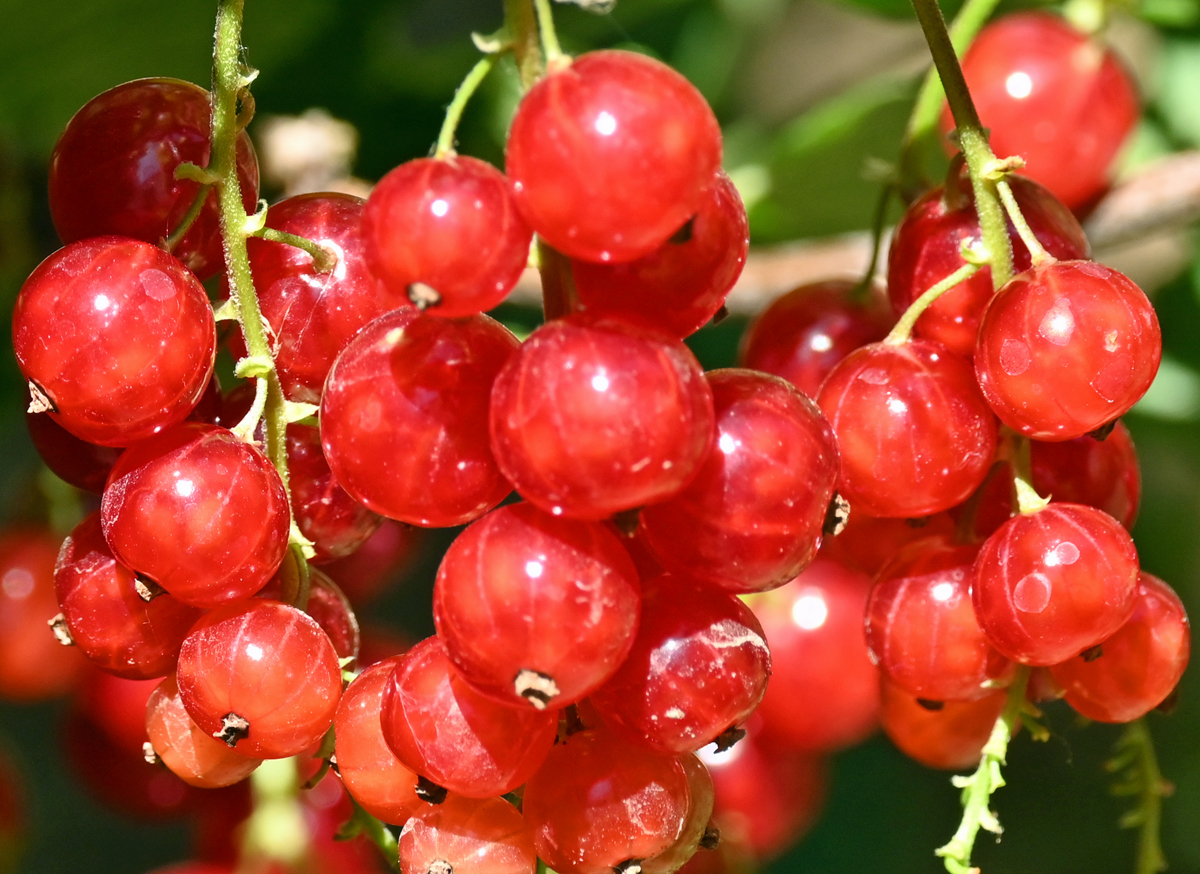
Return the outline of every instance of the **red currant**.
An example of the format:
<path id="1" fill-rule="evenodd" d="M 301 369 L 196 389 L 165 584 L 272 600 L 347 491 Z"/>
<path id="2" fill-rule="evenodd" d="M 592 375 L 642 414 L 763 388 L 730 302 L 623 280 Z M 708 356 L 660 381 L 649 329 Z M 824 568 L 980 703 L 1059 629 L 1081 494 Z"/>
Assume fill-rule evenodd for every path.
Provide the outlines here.
<path id="1" fill-rule="evenodd" d="M 1141 488 L 1141 479 L 1136 451 L 1129 430 L 1119 420 L 1110 434 L 1102 440 L 1087 436 L 1072 440 L 1052 443 L 1033 441 L 1031 447 L 1032 469 L 1032 484 L 1039 494 L 1048 495 L 1057 501 L 1083 504 L 1100 509 L 1117 520 L 1127 529 L 1132 529 L 1139 507 Z"/>
<path id="2" fill-rule="evenodd" d="M 974 767 L 980 760 L 982 751 L 1005 705 L 1006 693 L 1002 688 L 983 697 L 968 701 L 924 702 L 884 679 L 882 683 L 882 726 L 889 738 L 903 753 L 927 767 L 951 770 L 964 770 Z"/>
<path id="3" fill-rule="evenodd" d="M 532 835 L 521 812 L 501 797 L 477 800 L 451 794 L 443 803 L 435 806 L 425 806 L 407 821 L 399 838 L 399 855 L 401 870 L 431 874 L 534 874 L 537 864 Z"/>

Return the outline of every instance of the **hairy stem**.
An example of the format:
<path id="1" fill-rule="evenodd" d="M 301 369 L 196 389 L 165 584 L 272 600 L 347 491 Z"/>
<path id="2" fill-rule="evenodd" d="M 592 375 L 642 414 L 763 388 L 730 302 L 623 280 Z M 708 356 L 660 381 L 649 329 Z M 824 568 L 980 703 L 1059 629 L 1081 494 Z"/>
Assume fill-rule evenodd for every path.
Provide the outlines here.
<path id="1" fill-rule="evenodd" d="M 980 268 L 979 264 L 967 263 L 923 293 L 909 306 L 883 342 L 892 345 L 898 345 L 908 342 L 916 322 L 923 313 L 941 296 L 955 288 L 975 274 Z"/>
<path id="2" fill-rule="evenodd" d="M 1138 827 L 1139 832 L 1136 874 L 1155 874 L 1168 868 L 1162 849 L 1160 835 L 1162 799 L 1172 788 L 1163 778 L 1159 767 L 1149 726 L 1144 717 L 1128 724 L 1117 743 L 1115 757 L 1106 765 L 1110 771 L 1124 771 L 1123 782 L 1114 787 L 1114 793 L 1137 796 L 1137 806 L 1122 816 L 1121 827 Z"/>
<path id="3" fill-rule="evenodd" d="M 434 158 L 445 158 L 454 154 L 454 144 L 456 131 L 468 101 L 495 65 L 499 57 L 499 53 L 489 53 L 479 60 L 468 74 L 457 90 L 451 103 L 447 109 L 446 116 L 438 138 L 434 154 Z"/>
<path id="4" fill-rule="evenodd" d="M 314 270 L 319 273 L 327 273 L 331 271 L 337 266 L 338 258 L 337 253 L 311 239 L 272 228 L 265 227 L 255 233 L 254 236 L 270 241 L 285 244 L 302 250 L 309 254 L 313 261 Z"/>
<path id="5" fill-rule="evenodd" d="M 172 252 L 186 234 L 198 217 L 212 190 L 212 184 L 201 184 L 192 203 L 178 225 L 162 242 L 161 247 L 168 252 Z"/>
<path id="6" fill-rule="evenodd" d="M 564 56 L 560 46 L 554 26 L 550 0 L 534 0 L 543 48 L 547 67 L 552 69 Z"/>
<path id="7" fill-rule="evenodd" d="M 538 30 L 537 16 L 531 0 L 504 0 L 505 18 L 504 26 L 512 41 L 512 47 L 517 64 L 522 91 L 527 91 L 540 77 L 544 69 Z"/>
<path id="8" fill-rule="evenodd" d="M 1054 260 L 1039 241 L 1023 215 L 1008 182 L 1003 180 L 996 183 L 998 192 L 1009 217 L 1018 233 L 1020 238 L 1031 254 L 1031 259 L 1034 266 Z"/>

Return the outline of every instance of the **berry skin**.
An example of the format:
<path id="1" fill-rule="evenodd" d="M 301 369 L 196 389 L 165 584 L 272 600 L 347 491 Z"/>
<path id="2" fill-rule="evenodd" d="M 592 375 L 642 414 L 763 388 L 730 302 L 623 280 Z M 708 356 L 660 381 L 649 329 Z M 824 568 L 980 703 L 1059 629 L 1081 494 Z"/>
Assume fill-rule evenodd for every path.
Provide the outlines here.
<path id="1" fill-rule="evenodd" d="M 60 238 L 66 243 L 114 233 L 156 245 L 179 225 L 199 192 L 199 183 L 174 177 L 176 169 L 186 161 L 205 168 L 210 158 L 210 93 L 193 84 L 174 79 L 159 78 L 130 81 L 98 95 L 76 113 L 57 142 L 50 165 L 49 194 L 51 214 Z M 175 255 L 202 280 L 215 275 L 224 265 L 216 193 L 211 191 L 197 219 L 175 249 Z M 243 130 L 237 140 L 237 175 L 246 212 L 253 215 L 258 199 L 258 164 L 250 139 Z"/>
<path id="2" fill-rule="evenodd" d="M 897 320 L 879 286 L 872 286 L 861 301 L 850 297 L 857 283 L 844 280 L 830 280 L 800 286 L 777 299 L 751 324 L 743 338 L 739 358 L 741 366 L 779 376 L 789 381 L 810 398 L 815 399 L 826 376 L 842 359 L 861 346 L 883 340 Z"/>
<path id="3" fill-rule="evenodd" d="M 447 527 L 469 523 L 500 503 L 512 489 L 492 456 L 487 433 L 490 394 L 498 372 L 520 347 L 516 338 L 497 322 L 481 314 L 464 319 L 433 319 L 407 307 L 382 316 L 360 331 L 335 362 L 328 378 L 321 408 L 321 433 L 325 456 L 337 482 L 354 498 L 380 515 L 423 527 Z"/>
<path id="4" fill-rule="evenodd" d="M 288 545 L 288 499 L 278 473 L 262 453 L 221 427 L 187 422 L 127 451 L 114 467 L 101 503 L 101 520 L 106 540 L 119 562 L 148 577 L 185 604 L 208 608 L 252 595 L 264 586 L 281 563 Z"/>
<path id="5" fill-rule="evenodd" d="M 1115 158 L 1141 113 L 1135 86 L 1117 58 L 1098 38 L 1090 38 L 1057 16 L 1043 11 L 1028 11 L 1002 17 L 981 30 L 963 59 L 963 72 L 983 125 L 989 130 L 992 150 L 1001 158 L 1017 154 L 1026 161 L 1022 172 L 1046 187 L 1074 211 L 1085 209 L 1107 188 Z M 949 130 L 953 125 L 948 112 L 943 115 L 943 128 Z"/>
<path id="6" fill-rule="evenodd" d="M 221 607 L 202 618 L 183 643 L 177 670 L 178 687 L 189 716 L 206 732 L 215 737 L 225 734 L 224 740 L 240 754 L 264 758 L 281 758 L 297 754 L 317 744 L 332 722 L 342 690 L 341 674 L 336 654 L 327 636 L 312 618 L 290 606 L 268 600 L 254 599 Z M 235 716 L 242 719 L 242 730 L 231 729 Z"/>
<path id="7" fill-rule="evenodd" d="M 1091 261 L 1047 262 L 1016 276 L 997 293 L 983 315 L 974 363 L 980 387 L 991 408 L 1004 423 L 1027 437 L 1055 442 L 1080 437 L 1125 414 L 1149 387 L 1157 371 L 1161 355 L 1161 331 L 1153 308 L 1143 292 L 1124 275 Z"/>
<path id="8" fill-rule="evenodd" d="M 726 369 L 706 373 L 714 398 L 716 441 L 693 482 L 668 501 L 645 508 L 639 518 L 640 535 L 663 564 L 736 593 L 762 591 L 788 583 L 812 560 L 821 541 L 824 522 L 838 476 L 838 451 L 832 428 L 815 404 L 784 380 L 748 370 Z"/>
<path id="9" fill-rule="evenodd" d="M 836 432 L 841 464 L 838 492 L 850 502 L 852 510 L 874 516 L 914 518 L 938 513 L 964 501 L 981 484 L 991 465 L 997 441 L 997 425 L 966 362 L 935 342 L 916 340 L 896 345 L 881 342 L 861 348 L 842 361 L 827 377 L 817 401 Z"/>
<path id="10" fill-rule="evenodd" d="M 538 710 L 525 706 L 519 708 L 496 702 L 471 687 L 452 665 L 442 640 L 435 636 L 416 645 L 399 659 L 383 691 L 381 721 L 384 738 L 398 759 L 407 767 L 447 790 L 472 798 L 498 797 L 524 784 L 544 760 L 554 742 L 558 727 L 558 710 Z"/>
<path id="11" fill-rule="evenodd" d="M 946 701 L 934 710 L 922 705 L 915 697 L 883 678 L 882 683 L 882 726 L 890 740 L 904 753 L 926 767 L 950 770 L 968 770 L 979 762 L 984 747 L 1005 705 L 1007 691 L 1000 689 L 972 701 Z"/>
<path id="12" fill-rule="evenodd" d="M 128 679 L 146 679 L 165 676 L 173 669 L 183 639 L 201 614 L 200 610 L 183 604 L 166 593 L 159 593 L 148 602 L 135 589 L 136 575 L 114 558 L 103 537 L 99 513 L 93 513 L 83 520 L 63 543 L 55 570 L 55 589 L 65 622 L 75 645 L 97 666 Z"/>
<path id="13" fill-rule="evenodd" d="M 686 769 L 679 759 L 633 746 L 602 729 L 591 729 L 575 733 L 552 749 L 544 764 L 526 785 L 522 807 L 540 859 L 560 874 L 610 874 L 625 862 L 650 859 L 668 849 L 683 832 L 689 807 L 690 787 Z"/>
<path id="14" fill-rule="evenodd" d="M 53 473 L 65 482 L 87 492 L 97 495 L 101 495 L 110 470 L 124 449 L 116 447 L 102 446 L 81 440 L 59 425 L 48 412 L 31 413 L 26 410 L 25 421 L 32 442 L 39 455 Z"/>
<path id="15" fill-rule="evenodd" d="M 490 415 L 491 445 L 498 465 L 522 496 L 549 513 L 584 519 L 604 519 L 618 512 L 669 499 L 693 479 L 713 444 L 713 397 L 698 361 L 682 342 L 651 328 L 583 313 L 552 321 L 538 328 L 503 369 L 493 385 Z"/>
<path id="16" fill-rule="evenodd" d="M 434 622 L 454 664 L 474 687 L 511 706 L 560 708 L 586 697 L 612 675 L 627 656 L 635 638 L 640 608 L 640 589 L 637 572 L 617 537 L 602 524 L 552 517 L 529 504 L 519 503 L 499 508 L 465 529 L 449 548 L 439 568 L 433 594 Z"/>
<path id="17" fill-rule="evenodd" d="M 642 874 L 671 874 L 681 868 L 696 852 L 710 824 L 714 806 L 714 786 L 712 777 L 707 768 L 696 755 L 683 755 L 679 759 L 687 775 L 689 787 L 689 807 L 686 821 L 680 835 L 674 843 L 660 854 L 642 863 Z"/>
<path id="18" fill-rule="evenodd" d="M 985 541 L 969 575 L 972 597 L 978 622 L 994 647 L 1005 656 L 1026 665 L 1045 666 L 1064 662 L 1109 637 L 1128 619 L 1135 604 L 1139 561 L 1131 538 L 1115 520 L 1099 511 L 1082 505 L 1053 503 L 1033 513 L 1014 516 Z"/>
<path id="19" fill-rule="evenodd" d="M 22 374 L 44 395 L 57 422 L 81 440 L 108 446 L 126 446 L 154 435 L 185 419 L 200 399 L 212 374 L 216 345 L 215 323 L 205 290 L 177 259 L 148 243 L 110 236 L 89 239 L 68 245 L 45 259 L 21 287 L 13 317 L 13 345 Z"/>
<path id="20" fill-rule="evenodd" d="M 338 773 L 354 800 L 373 816 L 393 825 L 403 825 L 424 803 L 416 794 L 418 776 L 400 762 L 387 744 L 381 728 L 381 699 L 400 656 L 372 664 L 349 685 L 340 699 L 334 720 Z"/>
<path id="21" fill-rule="evenodd" d="M 872 578 L 908 544 L 931 537 L 954 535 L 956 523 L 949 513 L 942 513 L 916 520 L 874 517 L 852 510 L 848 523 L 842 532 L 835 537 L 824 539 L 819 555 L 835 562 L 848 569 L 861 572 Z"/>
<path id="22" fill-rule="evenodd" d="M 1141 478 L 1136 450 L 1127 427 L 1119 420 L 1112 432 L 1101 441 L 1089 436 L 1061 442 L 1032 441 L 1031 445 L 1032 483 L 1039 494 L 1051 496 L 1054 501 L 1084 504 L 1102 510 L 1122 524 L 1128 530 L 1132 530 L 1138 512 L 1141 490 Z"/>
<path id="23" fill-rule="evenodd" d="M 489 164 L 468 156 L 414 159 L 390 171 L 373 189 L 363 214 L 362 230 L 368 266 L 392 295 L 427 307 L 431 315 L 447 317 L 467 316 L 487 311 L 501 303 L 517 282 L 528 261 L 532 232 L 515 207 L 510 180 Z"/>
<path id="24" fill-rule="evenodd" d="M 537 861 L 531 833 L 521 813 L 505 799 L 495 798 L 476 800 L 452 794 L 440 805 L 425 805 L 406 822 L 398 840 L 401 871 L 419 874 L 535 874 Z"/>
<path id="25" fill-rule="evenodd" d="M 681 576 L 663 575 L 644 586 L 642 619 L 632 651 L 612 678 L 588 699 L 605 722 L 618 733 L 665 754 L 692 753 L 745 722 L 763 697 L 771 671 L 770 653 L 759 622 L 749 608 L 734 596 Z"/>
<path id="26" fill-rule="evenodd" d="M 151 694 L 146 706 L 146 731 L 153 751 L 170 771 L 190 785 L 208 789 L 231 785 L 245 778 L 257 768 L 261 760 L 242 755 L 198 727 L 184 708 L 176 681 L 174 676 L 167 676 Z"/>
<path id="27" fill-rule="evenodd" d="M 519 210 L 539 236 L 569 257 L 604 263 L 627 262 L 651 254 L 694 215 L 721 162 L 721 135 L 717 120 L 701 94 L 677 72 L 658 61 L 626 51 L 599 51 L 586 54 L 540 81 L 524 96 L 511 125 L 505 160 Z"/>
<path id="28" fill-rule="evenodd" d="M 266 226 L 310 239 L 336 254 L 337 262 L 328 272 L 318 272 L 309 253 L 284 243 L 251 237 L 246 244 L 261 310 L 273 331 L 274 360 L 286 396 L 293 401 L 319 404 L 325 379 L 336 358 L 358 330 L 376 318 L 408 303 L 404 293 L 391 293 L 368 269 L 365 253 L 366 242 L 363 230 L 364 200 L 344 194 L 322 193 L 296 196 L 269 207 Z"/>
<path id="29" fill-rule="evenodd" d="M 1133 613 L 1123 626 L 1100 645 L 1100 655 L 1090 652 L 1051 667 L 1052 677 L 1065 688 L 1067 702 L 1077 711 L 1092 720 L 1114 723 L 1128 722 L 1141 717 L 1163 702 L 1175 687 L 1188 663 L 1190 652 L 1190 625 L 1183 605 L 1173 590 L 1161 580 L 1143 572 L 1139 578 Z"/>
<path id="30" fill-rule="evenodd" d="M 696 214 L 681 232 L 650 254 L 625 264 L 600 264 L 583 260 L 572 260 L 571 270 L 581 309 L 627 319 L 647 321 L 681 338 L 691 335 L 716 315 L 743 269 L 748 249 L 749 231 L 745 208 L 734 185 L 724 173 L 720 172 L 705 191 Z"/>
<path id="31" fill-rule="evenodd" d="M 925 291 L 965 265 L 960 247 L 964 241 L 982 239 L 969 178 L 965 173 L 954 178 L 949 187 L 936 186 L 911 205 L 895 231 L 889 251 L 887 288 L 895 312 L 902 313 Z M 922 338 L 937 341 L 959 355 L 970 357 L 974 354 L 980 319 L 994 292 L 990 267 L 985 266 L 933 303 L 917 321 L 913 333 Z M 1010 175 L 1008 181 L 1022 213 L 1037 238 L 1052 256 L 1065 260 L 1086 258 L 1090 251 L 1084 232 L 1071 212 L 1044 187 L 1020 175 Z M 1010 222 L 1008 228 L 1016 273 L 1031 267 L 1031 255 Z"/>

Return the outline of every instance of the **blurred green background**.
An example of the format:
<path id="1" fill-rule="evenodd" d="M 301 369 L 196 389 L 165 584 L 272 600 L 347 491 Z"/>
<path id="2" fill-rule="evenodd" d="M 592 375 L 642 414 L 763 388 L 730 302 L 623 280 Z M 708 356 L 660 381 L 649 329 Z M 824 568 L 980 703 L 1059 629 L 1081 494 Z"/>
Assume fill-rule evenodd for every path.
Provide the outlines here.
<path id="1" fill-rule="evenodd" d="M 555 5 L 561 36 L 567 51 L 619 45 L 657 55 L 685 73 L 714 105 L 726 130 L 726 163 L 747 196 L 756 246 L 866 229 L 879 191 L 870 167 L 895 160 L 900 136 L 927 55 L 904 0 L 620 0 L 613 15 L 597 16 L 570 5 Z M 248 62 L 262 71 L 254 87 L 260 119 L 321 108 L 353 125 L 360 138 L 353 174 L 375 180 L 398 163 L 428 153 L 453 90 L 477 57 L 468 33 L 493 31 L 501 22 L 500 0 L 247 0 L 245 31 Z M 21 280 L 56 244 L 45 203 L 45 168 L 54 140 L 74 111 L 96 93 L 128 79 L 159 75 L 208 82 L 214 4 L 209 0 L 0 0 L 0 317 L 6 320 Z M 1155 274 L 1155 293 L 1169 362 L 1149 399 L 1127 419 L 1142 456 L 1144 503 L 1135 535 L 1145 568 L 1174 584 L 1194 614 L 1200 607 L 1200 272 L 1188 228 L 1171 236 L 1175 260 Z M 1136 835 L 1115 828 L 1125 801 L 1110 796 L 1103 766 L 1119 731 L 1111 726 L 1080 727 L 1065 706 L 1052 706 L 1046 716 L 1054 739 L 1038 746 L 1022 735 L 1011 747 L 1007 786 L 993 799 L 1006 829 L 1002 845 L 982 835 L 975 859 L 988 874 L 1029 871 L 1090 874 L 1132 871 Z M 926 771 L 877 738 L 836 758 L 824 817 L 798 847 L 769 868 L 778 872 L 934 872 L 942 868 L 932 853 L 956 828 L 959 802 L 946 774 Z M 188 854 L 188 832 L 184 825 L 145 825 L 110 812 L 93 801 L 68 773 L 57 744 L 63 703 L 22 706 L 0 704 L 0 741 L 19 767 L 28 806 L 28 846 L 19 871 L 41 874 L 84 871 L 138 874 Z M 1126 173 L 1164 153 L 1200 147 L 1200 12 L 1194 0 L 1148 0 L 1118 21 L 1114 34 L 1135 68 L 1148 103 L 1145 119 L 1125 159 Z M 1178 788 L 1165 805 L 1164 844 L 1173 872 L 1200 871 L 1200 709 L 1189 673 L 1175 715 L 1150 717 L 1165 774 Z M 24 432 L 20 379 L 10 352 L 0 358 L 0 520 L 6 523 L 45 515 L 38 461 Z M 508 71 L 492 78 L 468 110 L 460 134 L 460 151 L 501 162 L 506 123 L 516 98 L 515 77 Z M 370 616 L 422 634 L 430 630 L 428 591 L 442 538 L 434 540 L 411 577 Z M 692 340 L 707 367 L 731 365 L 744 319 L 734 318 Z M 507 315 L 532 324 L 537 313 L 513 309 Z"/>

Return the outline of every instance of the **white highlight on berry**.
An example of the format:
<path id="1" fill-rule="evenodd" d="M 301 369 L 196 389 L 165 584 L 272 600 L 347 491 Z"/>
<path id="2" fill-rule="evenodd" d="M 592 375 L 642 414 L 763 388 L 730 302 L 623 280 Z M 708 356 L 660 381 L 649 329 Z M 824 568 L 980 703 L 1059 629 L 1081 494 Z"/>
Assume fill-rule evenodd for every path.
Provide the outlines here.
<path id="1" fill-rule="evenodd" d="M 812 336 L 809 344 L 811 349 L 816 352 L 825 352 L 830 351 L 833 347 L 833 341 L 831 337 L 824 333 L 819 333 Z"/>
<path id="2" fill-rule="evenodd" d="M 792 606 L 791 617 L 795 625 L 804 630 L 814 630 L 823 626 L 828 617 L 828 607 L 822 593 L 814 590 L 800 595 Z"/>
<path id="3" fill-rule="evenodd" d="M 93 306 L 96 311 L 102 312 L 108 309 L 111 305 L 112 301 L 106 294 L 98 294 L 93 301 Z"/>
<path id="4" fill-rule="evenodd" d="M 433 214 L 438 217 L 444 217 L 448 212 L 449 206 L 446 200 L 440 198 L 431 202 L 430 209 Z"/>
<path id="5" fill-rule="evenodd" d="M 541 577 L 544 571 L 544 566 L 542 562 L 534 560 L 531 560 L 525 563 L 525 573 L 531 578 L 536 579 Z"/>
<path id="6" fill-rule="evenodd" d="M 593 389 L 599 392 L 607 391 L 611 384 L 609 379 L 606 374 L 601 373 L 594 376 L 591 381 L 591 385 Z"/>
<path id="7" fill-rule="evenodd" d="M 1031 78 L 1026 72 L 1018 71 L 1009 75 L 1005 82 L 1005 89 L 1010 96 L 1017 99 L 1023 99 L 1029 97 L 1033 89 L 1033 83 Z"/>
<path id="8" fill-rule="evenodd" d="M 189 479 L 184 479 L 180 478 L 175 484 L 175 490 L 178 495 L 185 498 L 191 496 L 195 490 L 195 485 L 193 481 Z"/>
<path id="9" fill-rule="evenodd" d="M 248 657 L 255 661 L 260 661 L 263 657 L 264 653 L 262 648 L 256 644 L 251 644 L 246 645 L 245 652 Z"/>
<path id="10" fill-rule="evenodd" d="M 727 433 L 722 433 L 718 440 L 718 447 L 723 454 L 730 454 L 735 451 L 738 445 L 738 441 L 731 435 Z"/>
<path id="11" fill-rule="evenodd" d="M 617 121 L 613 115 L 606 111 L 602 111 L 597 117 L 594 126 L 595 131 L 603 136 L 611 136 L 617 129 Z"/>
<path id="12" fill-rule="evenodd" d="M 954 595 L 955 589 L 954 584 L 947 582 L 935 584 L 931 591 L 932 598 L 939 602 L 946 602 Z"/>

